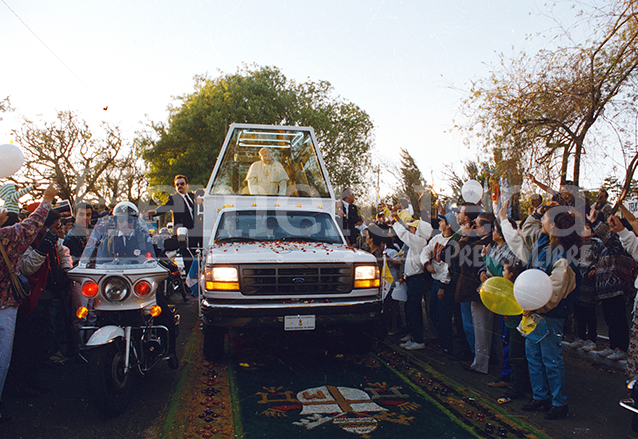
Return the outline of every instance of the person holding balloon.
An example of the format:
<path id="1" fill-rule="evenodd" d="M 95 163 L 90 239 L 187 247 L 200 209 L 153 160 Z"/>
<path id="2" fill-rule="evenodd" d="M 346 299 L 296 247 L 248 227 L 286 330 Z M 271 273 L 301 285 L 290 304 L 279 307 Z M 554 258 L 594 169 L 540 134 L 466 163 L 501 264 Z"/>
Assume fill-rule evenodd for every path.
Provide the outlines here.
<path id="1" fill-rule="evenodd" d="M 531 249 L 526 246 L 516 224 L 507 217 L 509 204 L 509 199 L 498 210 L 501 234 L 509 247 L 516 256 L 516 260 L 505 262 L 503 268 L 503 278 L 493 277 L 484 282 L 481 288 L 481 298 L 486 306 L 497 314 L 504 316 L 505 325 L 509 330 L 509 359 L 511 371 L 510 376 L 510 388 L 502 395 L 506 400 L 523 399 L 530 390 L 530 380 L 525 348 L 525 337 L 516 329 L 522 321 L 523 310 L 514 297 L 513 283 L 524 270 L 526 264 L 521 261 L 528 261 L 531 255 Z"/>
<path id="2" fill-rule="evenodd" d="M 456 212 L 453 208 L 459 228 L 452 236 L 447 246 L 453 246 L 453 251 L 444 253 L 449 257 L 446 261 L 449 265 L 451 279 L 450 283 L 455 292 L 455 303 L 459 305 L 455 310 L 454 318 L 457 325 L 457 333 L 464 334 L 473 359 L 475 353 L 475 343 L 474 326 L 472 316 L 471 302 L 475 295 L 480 283 L 478 276 L 478 267 L 469 267 L 461 265 L 461 247 L 476 239 L 474 228 L 475 222 L 481 210 L 475 203 L 463 202 Z M 464 291 L 469 291 L 470 298 L 465 297 Z"/>
<path id="3" fill-rule="evenodd" d="M 473 229 L 459 240 L 459 276 L 455 296 L 455 300 L 460 303 L 470 303 L 475 345 L 473 362 L 468 365 L 464 363 L 463 368 L 469 371 L 487 374 L 488 372 L 492 341 L 492 328 L 494 313 L 485 307 L 481 301 L 478 291 L 481 283 L 479 273 L 483 266 L 483 261 L 480 256 L 484 246 L 492 244 L 492 232 L 494 220 L 494 215 L 490 213 L 478 213 Z"/>
<path id="4" fill-rule="evenodd" d="M 581 280 L 578 265 L 582 240 L 576 225 L 576 215 L 570 210 L 560 206 L 543 206 L 527 218 L 522 229 L 523 241 L 530 244 L 531 250 L 527 268 L 517 279 L 514 285 L 514 295 L 516 300 L 524 310 L 524 317 L 533 317 L 537 327 L 527 335 L 525 345 L 533 396 L 532 400 L 521 408 L 525 411 L 546 410 L 545 418 L 550 420 L 565 418 L 568 413 L 565 370 L 561 343 L 565 318 L 572 313 Z"/>
<path id="5" fill-rule="evenodd" d="M 518 260 L 507 244 L 503 236 L 501 226 L 496 220 L 493 224 L 492 237 L 493 244 L 486 246 L 483 250 L 482 255 L 486 266 L 479 272 L 480 279 L 482 283 L 495 276 L 503 277 L 504 264 L 514 262 Z M 505 324 L 505 320 L 503 315 L 498 314 L 498 316 L 503 348 L 503 363 L 501 371 L 501 377 L 496 381 L 488 384 L 492 387 L 509 387 L 510 376 L 509 353 L 509 329 Z"/>

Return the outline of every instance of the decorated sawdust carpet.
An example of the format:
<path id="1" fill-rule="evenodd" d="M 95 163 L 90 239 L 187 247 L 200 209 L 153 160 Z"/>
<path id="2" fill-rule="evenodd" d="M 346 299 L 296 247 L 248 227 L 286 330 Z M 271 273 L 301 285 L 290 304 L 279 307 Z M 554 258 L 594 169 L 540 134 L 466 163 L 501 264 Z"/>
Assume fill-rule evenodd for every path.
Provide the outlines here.
<path id="1" fill-rule="evenodd" d="M 232 342 L 232 355 L 228 363 L 241 432 L 245 438 L 295 437 L 314 438 L 408 438 L 412 437 L 451 438 L 499 437 L 520 438 L 545 437 L 526 426 L 519 425 L 463 388 L 455 385 L 422 364 L 382 343 L 377 343 L 372 353 L 352 354 L 352 339 L 346 339 L 338 333 L 278 333 L 234 334 Z"/>
<path id="2" fill-rule="evenodd" d="M 494 404 L 435 371 L 412 355 L 381 342 L 374 343 L 372 351 L 367 352 L 368 343 L 362 338 L 359 344 L 337 332 L 283 333 L 279 331 L 231 332 L 227 345 L 227 361 L 219 363 L 205 362 L 201 350 L 201 334 L 196 330 L 189 341 L 176 395 L 167 416 L 163 438 L 325 438 L 515 438 L 522 439 L 547 437 Z"/>
<path id="3" fill-rule="evenodd" d="M 231 386 L 225 362 L 214 363 L 205 361 L 202 348 L 203 337 L 197 327 L 190 336 L 181 364 L 176 390 L 163 423 L 162 438 L 171 439 L 200 438 L 215 438 L 224 439 L 235 438 L 232 409 Z"/>

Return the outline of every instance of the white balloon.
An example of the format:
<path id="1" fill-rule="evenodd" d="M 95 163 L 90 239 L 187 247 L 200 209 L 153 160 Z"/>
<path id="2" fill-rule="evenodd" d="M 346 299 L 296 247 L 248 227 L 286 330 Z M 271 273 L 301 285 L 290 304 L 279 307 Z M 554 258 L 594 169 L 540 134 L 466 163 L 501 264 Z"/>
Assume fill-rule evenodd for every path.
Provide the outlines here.
<path id="1" fill-rule="evenodd" d="M 481 199 L 483 194 L 483 188 L 481 184 L 477 181 L 473 180 L 467 180 L 462 187 L 461 191 L 463 198 L 466 202 L 474 203 L 478 203 Z"/>
<path id="2" fill-rule="evenodd" d="M 20 148 L 12 144 L 2 144 L 0 147 L 0 178 L 6 178 L 16 173 L 21 168 L 24 163 L 24 156 Z"/>
<path id="3" fill-rule="evenodd" d="M 553 285 L 549 275 L 543 271 L 538 269 L 528 269 L 519 275 L 514 284 L 514 296 L 519 305 L 525 310 L 536 310 L 546 305 L 552 296 L 553 289 Z"/>

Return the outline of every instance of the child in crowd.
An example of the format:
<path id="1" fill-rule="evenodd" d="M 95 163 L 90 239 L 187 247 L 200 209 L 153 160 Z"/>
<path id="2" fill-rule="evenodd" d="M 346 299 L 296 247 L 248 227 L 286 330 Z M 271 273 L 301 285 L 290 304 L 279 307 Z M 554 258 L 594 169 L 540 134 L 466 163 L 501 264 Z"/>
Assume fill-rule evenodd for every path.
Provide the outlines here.
<path id="1" fill-rule="evenodd" d="M 510 387 L 503 396 L 508 399 L 523 399 L 531 388 L 528 367 L 525 350 L 525 339 L 516 329 L 522 319 L 522 315 L 516 316 L 504 316 L 505 326 L 509 329 L 508 333 L 509 337 L 508 342 L 509 347 L 510 383 Z M 524 270 L 524 265 L 519 259 L 508 259 L 503 266 L 503 277 L 513 282 Z"/>

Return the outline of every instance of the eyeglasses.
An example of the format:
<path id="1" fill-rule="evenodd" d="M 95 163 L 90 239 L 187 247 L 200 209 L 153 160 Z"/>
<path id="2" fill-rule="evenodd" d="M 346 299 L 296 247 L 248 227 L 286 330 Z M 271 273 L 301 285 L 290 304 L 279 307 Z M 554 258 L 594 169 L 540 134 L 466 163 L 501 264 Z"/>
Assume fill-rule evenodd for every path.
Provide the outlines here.
<path id="1" fill-rule="evenodd" d="M 177 187 L 184 186 L 187 184 L 184 182 L 176 182 L 175 185 Z"/>
<path id="2" fill-rule="evenodd" d="M 134 217 L 128 216 L 119 216 L 118 215 L 117 220 L 119 223 L 123 223 L 128 221 L 128 223 L 134 223 Z"/>

